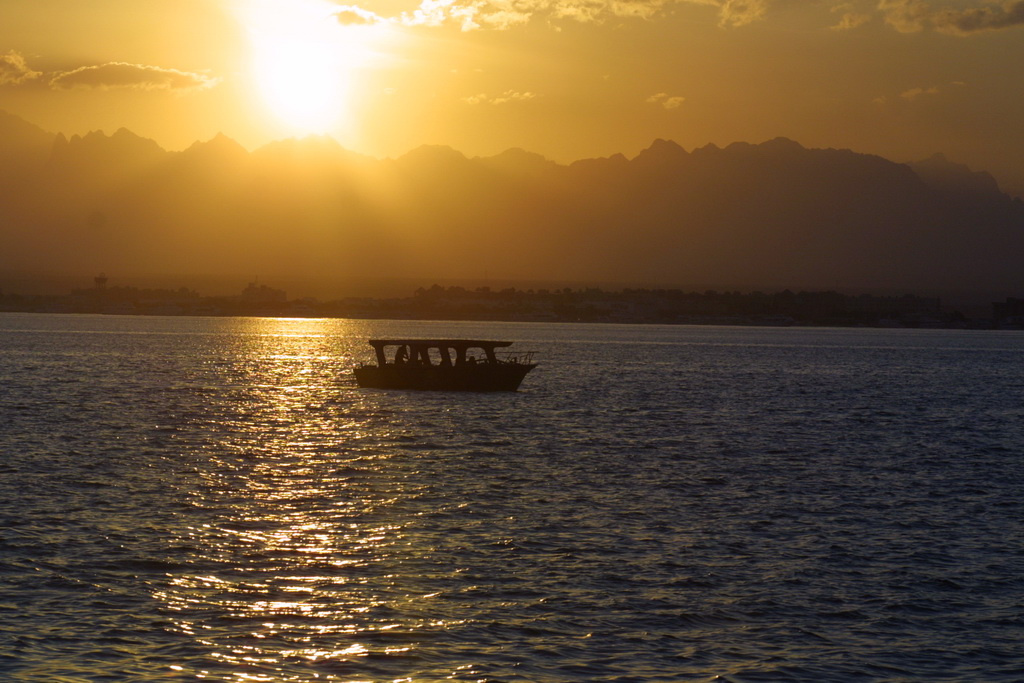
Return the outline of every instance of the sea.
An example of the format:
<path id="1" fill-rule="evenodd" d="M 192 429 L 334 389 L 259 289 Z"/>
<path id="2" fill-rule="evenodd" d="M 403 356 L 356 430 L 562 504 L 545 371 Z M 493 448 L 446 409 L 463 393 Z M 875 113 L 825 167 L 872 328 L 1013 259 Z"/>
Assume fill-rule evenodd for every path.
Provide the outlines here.
<path id="1" fill-rule="evenodd" d="M 0 680 L 16 682 L 169 681 L 631 681 L 1024 681 L 1024 332 L 123 316 L 0 314 Z M 517 393 L 475 394 L 362 390 L 353 381 L 352 368 L 371 359 L 373 337 L 458 337 L 508 340 L 540 361 Z"/>

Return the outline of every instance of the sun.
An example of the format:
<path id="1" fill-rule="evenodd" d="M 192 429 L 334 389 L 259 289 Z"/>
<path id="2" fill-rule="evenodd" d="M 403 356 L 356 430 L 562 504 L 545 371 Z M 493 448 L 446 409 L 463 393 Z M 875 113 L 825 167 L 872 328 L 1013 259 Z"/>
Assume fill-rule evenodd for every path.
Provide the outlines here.
<path id="1" fill-rule="evenodd" d="M 268 108 L 288 126 L 305 132 L 324 133 L 336 123 L 343 113 L 346 86 L 344 70 L 334 63 L 330 50 L 323 44 L 279 39 L 265 42 L 265 46 L 255 57 L 254 62 L 259 92 Z"/>
<path id="2" fill-rule="evenodd" d="M 325 0 L 243 0 L 237 7 L 249 35 L 253 83 L 262 103 L 287 128 L 296 133 L 328 133 L 345 126 L 353 111 L 352 93 L 353 81 L 358 70 L 365 66 L 373 51 L 372 43 L 378 32 L 373 25 L 344 25 L 338 18 L 339 5 Z"/>

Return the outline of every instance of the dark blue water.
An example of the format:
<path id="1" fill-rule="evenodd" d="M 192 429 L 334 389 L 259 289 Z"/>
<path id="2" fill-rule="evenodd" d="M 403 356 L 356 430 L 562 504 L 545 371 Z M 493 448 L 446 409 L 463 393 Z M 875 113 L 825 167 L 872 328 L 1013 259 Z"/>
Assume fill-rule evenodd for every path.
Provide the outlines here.
<path id="1" fill-rule="evenodd" d="M 1024 666 L 1024 333 L 983 332 L 156 318 L 0 314 L 0 679 L 14 681 L 315 681 L 824 681 L 1021 681 Z M 428 394 L 359 390 L 347 372 L 372 352 L 365 339 L 385 335 L 508 338 L 543 363 L 512 395 Z"/>

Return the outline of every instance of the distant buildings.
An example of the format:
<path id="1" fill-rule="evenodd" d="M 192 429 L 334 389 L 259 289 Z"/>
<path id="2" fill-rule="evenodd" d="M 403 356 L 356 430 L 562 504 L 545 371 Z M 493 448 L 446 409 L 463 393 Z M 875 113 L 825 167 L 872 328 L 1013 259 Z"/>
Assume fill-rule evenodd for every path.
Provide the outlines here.
<path id="1" fill-rule="evenodd" d="M 1008 297 L 1004 302 L 995 302 L 992 304 L 993 310 L 993 327 L 1000 329 L 1024 329 L 1024 299 Z"/>
<path id="2" fill-rule="evenodd" d="M 240 296 L 243 301 L 254 304 L 279 304 L 287 301 L 287 296 L 285 291 L 272 288 L 264 284 L 253 283 L 249 283 Z"/>
<path id="3" fill-rule="evenodd" d="M 776 293 L 725 291 L 688 292 L 676 289 L 625 289 L 611 292 L 597 288 L 503 289 L 430 286 L 418 289 L 409 298 L 345 298 L 322 303 L 314 299 L 289 300 L 286 291 L 253 281 L 235 296 L 205 296 L 183 287 L 176 290 L 150 289 L 109 285 L 105 274 L 94 278 L 94 287 L 77 289 L 64 296 L 25 296 L 0 292 L 0 311 L 162 315 L 299 317 L 558 322 L 582 322 L 648 324 L 714 324 L 718 325 L 903 327 L 1024 329 L 1024 299 L 1009 298 L 993 305 L 992 319 L 969 320 L 956 311 L 944 310 L 939 298 L 912 296 L 848 295 L 833 291 L 809 292 L 784 290 Z"/>

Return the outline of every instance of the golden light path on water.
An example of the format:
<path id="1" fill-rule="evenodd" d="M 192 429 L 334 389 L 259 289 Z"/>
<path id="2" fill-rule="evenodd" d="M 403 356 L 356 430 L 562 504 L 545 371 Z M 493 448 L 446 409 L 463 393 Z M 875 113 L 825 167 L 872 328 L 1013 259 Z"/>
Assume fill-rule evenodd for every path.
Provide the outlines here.
<path id="1" fill-rule="evenodd" d="M 203 570 L 176 575 L 157 597 L 175 614 L 176 628 L 208 649 L 208 656 L 233 672 L 235 681 L 303 680 L 307 673 L 282 680 L 283 669 L 305 664 L 318 678 L 331 679 L 344 674 L 345 664 L 375 655 L 394 657 L 412 649 L 400 634 L 391 644 L 371 646 L 360 640 L 369 633 L 395 632 L 407 627 L 394 604 L 411 598 L 392 591 L 398 577 L 374 565 L 402 563 L 404 527 L 390 512 L 408 495 L 417 495 L 417 485 L 396 481 L 386 471 L 389 454 L 361 447 L 360 442 L 387 439 L 386 428 L 370 434 L 367 425 L 377 412 L 372 395 L 347 393 L 338 365 L 352 366 L 351 351 L 335 346 L 359 335 L 326 334 L 324 321 L 260 319 L 247 323 L 254 326 L 236 356 L 209 360 L 231 401 L 211 403 L 198 416 L 205 438 L 195 464 L 203 485 L 191 494 L 191 505 L 215 519 L 189 529 L 190 564 Z M 209 676 L 210 672 L 197 669 L 195 676 Z"/>

